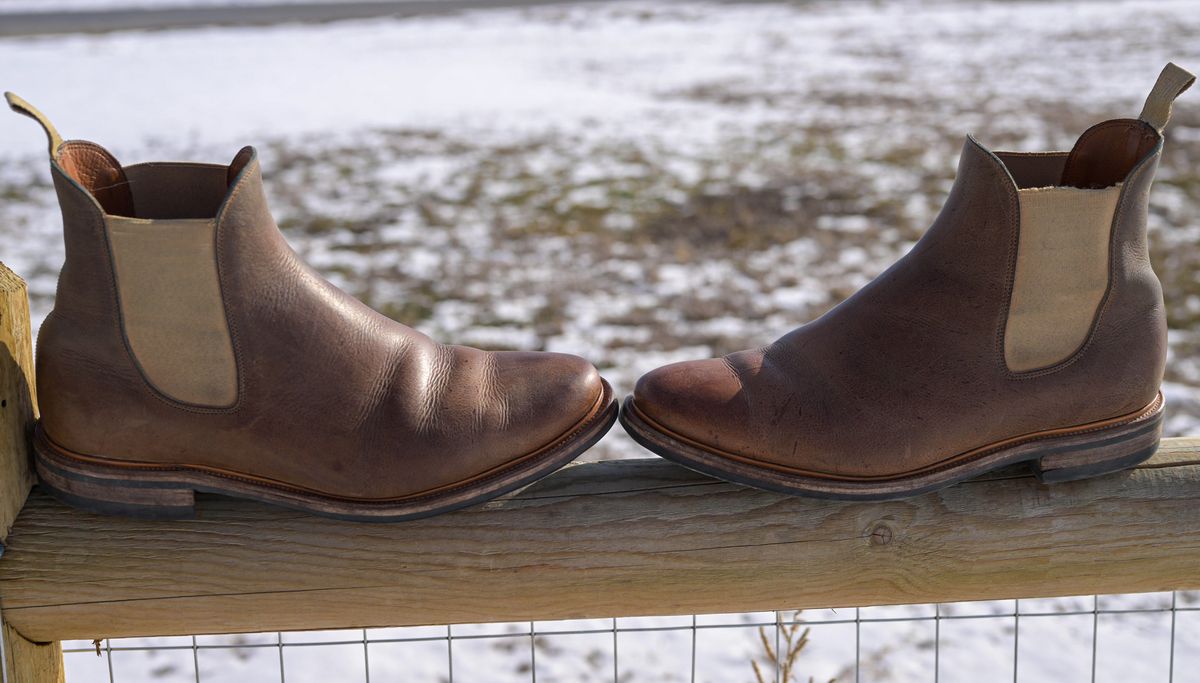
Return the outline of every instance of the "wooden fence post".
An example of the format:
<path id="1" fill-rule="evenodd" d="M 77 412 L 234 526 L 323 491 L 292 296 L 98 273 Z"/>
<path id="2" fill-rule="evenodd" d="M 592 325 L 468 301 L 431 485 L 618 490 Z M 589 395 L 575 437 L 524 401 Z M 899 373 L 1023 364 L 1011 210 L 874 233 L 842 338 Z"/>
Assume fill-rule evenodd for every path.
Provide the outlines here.
<path id="1" fill-rule="evenodd" d="M 37 414 L 33 367 L 30 317 L 26 285 L 23 280 L 0 262 L 0 545 L 5 540 L 34 482 L 29 450 L 30 432 Z"/>
<path id="2" fill-rule="evenodd" d="M 29 450 L 30 433 L 37 415 L 36 393 L 34 383 L 30 316 L 26 285 L 24 280 L 0 263 L 0 561 L 2 561 L 4 544 L 34 482 Z M 5 680 L 9 683 L 61 683 L 64 679 L 61 645 L 57 642 L 37 643 L 29 641 L 9 625 L 4 623 L 2 632 Z M 4 596 L 0 593 L 0 617 L 4 606 Z"/>
<path id="3" fill-rule="evenodd" d="M 61 644 L 57 642 L 43 643 L 34 643 L 26 639 L 5 623 L 3 627 L 4 655 L 4 664 L 8 683 L 64 683 L 65 677 Z"/>

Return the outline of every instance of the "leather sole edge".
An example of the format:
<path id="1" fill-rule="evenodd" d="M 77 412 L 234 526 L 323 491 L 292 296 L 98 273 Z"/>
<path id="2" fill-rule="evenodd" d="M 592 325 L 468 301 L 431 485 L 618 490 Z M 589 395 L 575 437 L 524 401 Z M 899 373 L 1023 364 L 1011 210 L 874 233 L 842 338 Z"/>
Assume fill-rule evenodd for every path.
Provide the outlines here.
<path id="1" fill-rule="evenodd" d="M 621 425 L 636 442 L 658 455 L 700 473 L 737 484 L 795 496 L 840 500 L 878 501 L 900 499 L 938 490 L 1010 465 L 1027 463 L 1040 481 L 1052 483 L 1088 478 L 1128 469 L 1152 457 L 1160 442 L 1163 419 L 1163 398 L 1160 392 L 1153 402 L 1124 421 L 1102 421 L 1060 430 L 1029 434 L 973 449 L 965 453 L 979 452 L 978 456 L 964 459 L 961 454 L 945 460 L 950 464 L 913 474 L 903 474 L 888 478 L 860 479 L 806 476 L 752 463 L 702 447 L 654 423 L 639 411 L 631 395 L 625 399 L 620 416 Z"/>

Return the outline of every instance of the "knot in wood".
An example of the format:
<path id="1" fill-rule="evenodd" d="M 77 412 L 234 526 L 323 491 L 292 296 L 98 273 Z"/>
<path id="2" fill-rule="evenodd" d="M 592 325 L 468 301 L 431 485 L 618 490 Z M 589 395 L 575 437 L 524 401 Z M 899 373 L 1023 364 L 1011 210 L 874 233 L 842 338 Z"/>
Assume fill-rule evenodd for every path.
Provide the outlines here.
<path id="1" fill-rule="evenodd" d="M 875 546 L 882 546 L 889 545 L 893 539 L 893 530 L 885 522 L 878 522 L 870 530 L 868 536 L 870 545 Z"/>

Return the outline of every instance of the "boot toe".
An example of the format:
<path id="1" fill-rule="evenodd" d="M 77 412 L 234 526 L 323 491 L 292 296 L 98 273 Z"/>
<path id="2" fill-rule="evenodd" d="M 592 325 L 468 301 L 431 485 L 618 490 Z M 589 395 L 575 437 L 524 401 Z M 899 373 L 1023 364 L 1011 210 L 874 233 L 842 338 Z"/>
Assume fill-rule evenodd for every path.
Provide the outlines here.
<path id="1" fill-rule="evenodd" d="M 602 407 L 598 405 L 607 388 L 595 366 L 582 358 L 568 354 L 537 352 L 499 352 L 494 355 L 497 389 L 501 393 L 509 432 L 514 432 L 514 445 L 521 455 L 541 448 L 569 435 L 571 431 Z"/>
<path id="2" fill-rule="evenodd" d="M 725 359 L 709 359 L 670 364 L 652 371 L 641 377 L 637 383 L 633 395 L 633 405 L 638 412 L 660 428 L 687 439 L 719 448 L 735 447 L 740 427 L 746 424 L 746 404 L 741 379 Z"/>

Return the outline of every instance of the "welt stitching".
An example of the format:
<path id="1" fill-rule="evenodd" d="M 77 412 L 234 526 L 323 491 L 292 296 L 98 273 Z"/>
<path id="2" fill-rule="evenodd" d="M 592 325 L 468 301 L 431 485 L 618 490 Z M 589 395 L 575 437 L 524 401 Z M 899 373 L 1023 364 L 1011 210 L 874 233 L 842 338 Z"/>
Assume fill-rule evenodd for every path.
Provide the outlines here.
<path id="1" fill-rule="evenodd" d="M 1161 409 L 1163 401 L 1160 394 L 1147 406 L 1132 417 L 1109 424 L 1070 431 L 1063 434 L 1034 434 L 1008 444 L 989 447 L 968 457 L 961 453 L 949 457 L 932 466 L 881 479 L 871 479 L 825 474 L 819 472 L 766 467 L 768 461 L 755 457 L 730 453 L 695 442 L 676 434 L 658 425 L 637 411 L 637 418 L 647 424 L 651 429 L 668 438 L 701 453 L 721 457 L 734 454 L 736 463 L 751 467 L 763 467 L 787 476 L 848 482 L 888 483 L 943 472 L 974 462 L 987 456 L 1007 449 L 1057 438 L 1078 436 L 1127 426 L 1152 417 L 1150 413 Z"/>

